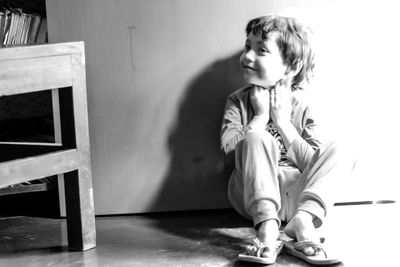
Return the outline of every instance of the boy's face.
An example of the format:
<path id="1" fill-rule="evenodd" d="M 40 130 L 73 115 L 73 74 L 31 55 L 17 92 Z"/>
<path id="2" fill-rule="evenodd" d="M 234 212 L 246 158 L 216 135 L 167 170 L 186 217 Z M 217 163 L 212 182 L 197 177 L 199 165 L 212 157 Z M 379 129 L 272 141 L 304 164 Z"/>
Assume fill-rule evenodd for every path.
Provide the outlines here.
<path id="1" fill-rule="evenodd" d="M 267 88 L 274 86 L 279 80 L 284 79 L 288 68 L 283 62 L 279 49 L 276 43 L 276 33 L 270 33 L 267 40 L 262 40 L 261 34 L 255 35 L 251 32 L 247 37 L 244 50 L 240 58 L 240 62 L 243 72 L 245 82 Z"/>

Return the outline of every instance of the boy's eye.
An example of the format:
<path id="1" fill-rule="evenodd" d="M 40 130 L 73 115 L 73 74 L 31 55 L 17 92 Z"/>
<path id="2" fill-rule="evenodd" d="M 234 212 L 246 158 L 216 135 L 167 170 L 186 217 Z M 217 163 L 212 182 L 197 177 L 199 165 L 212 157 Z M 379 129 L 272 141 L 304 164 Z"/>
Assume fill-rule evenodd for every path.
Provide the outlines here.
<path id="1" fill-rule="evenodd" d="M 259 51 L 261 53 L 269 53 L 269 51 L 265 48 L 260 48 Z"/>

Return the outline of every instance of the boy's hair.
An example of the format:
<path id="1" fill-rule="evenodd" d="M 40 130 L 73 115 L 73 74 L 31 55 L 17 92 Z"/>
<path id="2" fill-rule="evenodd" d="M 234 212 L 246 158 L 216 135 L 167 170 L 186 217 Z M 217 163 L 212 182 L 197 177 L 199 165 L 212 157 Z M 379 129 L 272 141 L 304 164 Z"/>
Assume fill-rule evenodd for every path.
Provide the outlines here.
<path id="1" fill-rule="evenodd" d="M 311 30 L 298 22 L 295 18 L 272 15 L 264 16 L 253 19 L 247 24 L 246 31 L 247 36 L 251 33 L 255 35 L 261 34 L 262 39 L 267 40 L 270 33 L 277 33 L 276 43 L 281 53 L 284 63 L 292 69 L 294 69 L 299 62 L 302 62 L 302 66 L 298 73 L 294 77 L 292 83 L 292 90 L 302 89 L 301 85 L 304 81 L 309 82 L 313 72 L 314 66 L 314 54 L 311 48 L 310 41 L 310 36 Z"/>

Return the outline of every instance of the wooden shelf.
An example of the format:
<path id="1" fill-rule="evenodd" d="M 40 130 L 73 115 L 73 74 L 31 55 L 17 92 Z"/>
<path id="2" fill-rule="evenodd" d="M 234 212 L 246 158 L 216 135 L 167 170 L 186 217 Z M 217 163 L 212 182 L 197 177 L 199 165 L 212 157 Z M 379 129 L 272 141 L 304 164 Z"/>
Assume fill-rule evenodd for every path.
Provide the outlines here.
<path id="1" fill-rule="evenodd" d="M 44 183 L 31 184 L 23 185 L 21 184 L 10 187 L 0 188 L 0 196 L 10 195 L 17 194 L 35 192 L 39 192 L 52 190 L 56 190 L 57 188 L 56 184 L 42 182 Z"/>
<path id="2" fill-rule="evenodd" d="M 10 149 L 10 145 L 31 147 L 36 146 L 41 147 L 45 146 L 52 147 L 62 147 L 60 132 L 59 119 L 58 106 L 53 106 L 58 103 L 58 92 L 56 88 L 52 88 L 47 92 L 40 92 L 28 93 L 32 96 L 13 95 L 9 97 L 5 96 L 3 91 L 0 100 L 0 109 L 1 119 L 0 124 L 2 131 L 0 134 L 0 145 L 6 145 L 5 148 Z M 10 10 L 20 9 L 24 14 L 24 24 L 29 22 L 33 24 L 33 17 L 40 17 L 39 26 L 46 17 L 46 0 L 0 0 L 0 7 Z M 37 181 L 43 181 L 42 183 L 28 184 L 21 184 L 10 187 L 0 188 L 0 196 L 6 195 L 53 190 L 58 184 L 53 181 L 45 178 Z M 11 44 L 5 45 L 0 42 L 0 49 L 14 48 L 18 48 L 22 49 L 26 46 L 38 45 L 30 42 L 25 42 L 28 44 Z M 32 106 L 37 109 L 34 113 L 28 110 Z M 47 20 L 43 29 L 47 32 Z M 31 97 L 35 103 L 30 103 L 29 97 Z M 19 100 L 17 103 L 13 103 L 13 99 Z M 42 117 L 31 117 L 37 114 Z M 11 154 L 15 153 L 8 150 L 5 150 Z"/>
<path id="3" fill-rule="evenodd" d="M 79 41 L 71 43 L 53 44 L 0 49 L 0 75 L 2 79 L 0 90 L 3 96 L 9 96 L 50 90 L 57 93 L 57 100 L 59 108 L 56 112 L 60 125 L 59 129 L 54 129 L 56 134 L 55 141 L 61 143 L 61 147 L 34 145 L 18 145 L 5 144 L 1 145 L 7 153 L 2 153 L 0 164 L 0 187 L 5 187 L 17 184 L 29 184 L 22 187 L 14 186 L 1 190 L 5 194 L 11 194 L 27 192 L 49 190 L 49 185 L 31 183 L 45 177 L 64 176 L 60 180 L 64 181 L 63 190 L 65 200 L 67 223 L 68 243 L 70 250 L 86 250 L 96 246 L 92 177 L 90 162 L 90 150 L 87 105 L 84 42 Z"/>

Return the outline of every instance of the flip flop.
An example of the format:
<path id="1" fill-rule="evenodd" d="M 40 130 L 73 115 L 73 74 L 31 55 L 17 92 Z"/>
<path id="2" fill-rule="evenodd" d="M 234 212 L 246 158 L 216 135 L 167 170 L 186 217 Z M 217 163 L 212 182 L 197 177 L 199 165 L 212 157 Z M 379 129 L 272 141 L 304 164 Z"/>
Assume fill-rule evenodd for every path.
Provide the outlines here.
<path id="1" fill-rule="evenodd" d="M 303 260 L 311 264 L 318 265 L 327 265 L 336 264 L 342 262 L 338 259 L 329 257 L 328 256 L 321 243 L 317 243 L 312 241 L 300 241 L 296 242 L 293 240 L 285 242 L 285 251 L 290 254 Z M 308 247 L 312 247 L 315 252 L 319 252 L 318 255 L 315 254 L 310 256 L 303 253 L 303 250 Z M 320 257 L 324 255 L 324 258 Z"/>
<path id="2" fill-rule="evenodd" d="M 277 240 L 275 244 L 273 246 L 273 252 L 271 256 L 269 257 L 262 257 L 262 255 L 261 255 L 265 248 L 267 248 L 267 247 L 271 249 L 271 245 L 266 245 L 261 242 L 258 238 L 254 238 L 252 241 L 252 245 L 248 246 L 247 252 L 249 249 L 249 247 L 254 247 L 258 250 L 256 250 L 256 255 L 240 254 L 238 256 L 238 260 L 241 261 L 251 262 L 255 263 L 266 264 L 272 264 L 276 262 L 277 257 L 280 253 L 285 243 L 281 240 Z"/>

